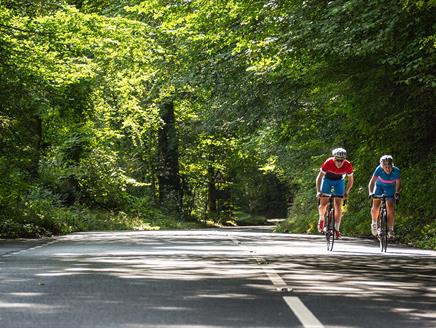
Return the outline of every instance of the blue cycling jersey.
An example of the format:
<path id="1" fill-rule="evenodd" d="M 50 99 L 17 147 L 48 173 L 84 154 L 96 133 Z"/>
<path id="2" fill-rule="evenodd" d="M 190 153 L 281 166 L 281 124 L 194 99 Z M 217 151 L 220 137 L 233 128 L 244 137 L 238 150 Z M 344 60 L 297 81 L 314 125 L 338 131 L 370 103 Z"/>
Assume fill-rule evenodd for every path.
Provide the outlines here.
<path id="1" fill-rule="evenodd" d="M 379 164 L 375 170 L 373 174 L 373 176 L 377 176 L 376 185 L 378 186 L 385 187 L 394 186 L 396 182 L 396 181 L 400 179 L 400 169 L 394 165 L 390 174 L 387 174 Z"/>

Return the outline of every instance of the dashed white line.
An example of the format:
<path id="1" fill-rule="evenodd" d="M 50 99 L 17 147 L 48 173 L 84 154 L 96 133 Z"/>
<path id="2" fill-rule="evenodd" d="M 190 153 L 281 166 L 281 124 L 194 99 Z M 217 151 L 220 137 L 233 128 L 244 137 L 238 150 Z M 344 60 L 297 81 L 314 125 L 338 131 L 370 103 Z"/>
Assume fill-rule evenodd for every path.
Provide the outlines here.
<path id="1" fill-rule="evenodd" d="M 264 267 L 263 269 L 265 273 L 273 284 L 277 289 L 279 291 L 285 292 L 289 292 L 292 291 L 292 287 L 291 289 L 282 278 L 271 268 L 266 268 Z"/>
<path id="2" fill-rule="evenodd" d="M 299 320 L 302 324 L 304 328 L 324 328 L 323 324 L 320 322 L 298 297 L 284 296 L 283 298 L 291 310 Z M 262 257 L 255 257 L 257 262 L 268 277 L 271 282 L 278 290 L 283 292 L 286 291 L 288 292 L 292 290 L 280 276 L 281 275 L 277 274 L 273 268 L 267 266 L 268 263 L 266 259 Z M 240 245 L 240 242 L 235 238 L 231 238 L 235 245 Z"/>
<path id="3" fill-rule="evenodd" d="M 304 328 L 325 328 L 321 323 L 304 304 L 301 300 L 297 297 L 284 296 L 283 298 L 291 310 L 295 314 L 302 324 Z M 280 291 L 292 291 L 292 288 L 289 288 L 285 281 L 275 272 L 273 268 L 261 267 L 275 287 Z"/>
<path id="4" fill-rule="evenodd" d="M 322 324 L 312 313 L 304 304 L 298 297 L 293 297 L 285 296 L 284 299 L 290 308 L 297 317 L 302 323 L 304 328 L 325 328 Z"/>
<path id="5" fill-rule="evenodd" d="M 282 278 L 271 268 L 263 268 L 264 271 L 267 275 L 273 284 L 274 285 L 279 287 L 286 286 L 286 284 Z"/>

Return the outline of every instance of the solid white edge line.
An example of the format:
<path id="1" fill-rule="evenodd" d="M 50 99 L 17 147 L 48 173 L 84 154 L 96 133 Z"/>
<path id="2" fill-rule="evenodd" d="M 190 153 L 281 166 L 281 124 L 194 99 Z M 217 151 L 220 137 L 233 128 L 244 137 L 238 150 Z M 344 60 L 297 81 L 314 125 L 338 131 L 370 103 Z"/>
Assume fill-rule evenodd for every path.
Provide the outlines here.
<path id="1" fill-rule="evenodd" d="M 46 243 L 28 248 L 23 249 L 9 253 L 8 253 L 1 255 L 0 256 L 1 257 L 11 257 L 17 255 L 40 248 L 53 244 L 59 241 L 60 240 L 53 240 Z"/>
<path id="2" fill-rule="evenodd" d="M 325 328 L 322 324 L 312 313 L 304 304 L 298 297 L 285 296 L 284 299 L 290 308 L 297 317 L 301 322 L 305 328 Z"/>

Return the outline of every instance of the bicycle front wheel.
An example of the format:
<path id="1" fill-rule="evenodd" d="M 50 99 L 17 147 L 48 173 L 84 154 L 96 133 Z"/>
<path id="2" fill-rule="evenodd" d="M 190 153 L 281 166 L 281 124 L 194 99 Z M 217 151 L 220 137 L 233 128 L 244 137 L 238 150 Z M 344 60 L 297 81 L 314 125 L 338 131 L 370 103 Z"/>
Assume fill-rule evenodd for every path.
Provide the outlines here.
<path id="1" fill-rule="evenodd" d="M 325 238 L 326 236 L 327 250 L 332 252 L 334 243 L 335 237 L 335 226 L 334 211 L 332 208 L 329 212 L 327 219 L 326 231 Z"/>
<path id="2" fill-rule="evenodd" d="M 380 246 L 381 252 L 386 252 L 387 248 L 388 241 L 388 237 L 387 218 L 387 214 L 385 209 L 384 211 L 382 211 L 380 219 L 380 229 L 379 236 Z"/>

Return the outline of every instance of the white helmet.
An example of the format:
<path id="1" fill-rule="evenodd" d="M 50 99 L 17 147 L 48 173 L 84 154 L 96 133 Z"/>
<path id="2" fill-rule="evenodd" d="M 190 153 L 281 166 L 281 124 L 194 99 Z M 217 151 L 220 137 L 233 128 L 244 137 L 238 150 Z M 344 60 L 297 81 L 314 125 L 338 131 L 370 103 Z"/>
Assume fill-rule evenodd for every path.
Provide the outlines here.
<path id="1" fill-rule="evenodd" d="M 341 148 L 336 148 L 332 150 L 332 154 L 335 158 L 340 159 L 345 159 L 347 156 L 347 151 L 345 149 Z"/>
<path id="2" fill-rule="evenodd" d="M 387 165 L 385 164 L 393 166 L 393 157 L 390 155 L 384 155 L 380 157 L 380 164 L 383 165 Z"/>

